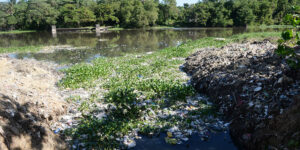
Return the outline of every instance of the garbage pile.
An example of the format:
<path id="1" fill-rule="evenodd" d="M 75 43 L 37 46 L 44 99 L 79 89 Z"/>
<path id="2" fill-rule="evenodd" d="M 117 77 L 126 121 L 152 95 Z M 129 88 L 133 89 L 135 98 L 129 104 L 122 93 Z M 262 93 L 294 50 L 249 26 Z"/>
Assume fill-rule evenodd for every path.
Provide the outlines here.
<path id="1" fill-rule="evenodd" d="M 300 117 L 294 117 L 293 120 L 286 120 L 286 122 L 278 121 L 278 118 L 291 113 L 291 109 L 297 109 L 291 107 L 297 100 L 296 96 L 300 94 L 300 71 L 291 69 L 284 61 L 274 53 L 276 46 L 267 40 L 259 41 L 230 44 L 221 48 L 206 48 L 200 49 L 194 54 L 187 58 L 183 70 L 192 76 L 191 83 L 199 92 L 207 94 L 213 103 L 217 105 L 220 113 L 224 114 L 231 123 L 230 128 L 231 134 L 235 141 L 244 149 L 259 149 L 272 148 L 279 149 L 300 147 L 299 139 L 300 135 L 300 126 L 299 121 Z M 277 125 L 270 129 L 273 121 L 284 124 L 292 122 L 293 126 L 288 128 L 286 132 L 279 132 L 282 125 Z M 298 112 L 294 112 L 293 116 L 299 116 L 299 108 Z M 262 132 L 267 130 L 269 132 Z"/>

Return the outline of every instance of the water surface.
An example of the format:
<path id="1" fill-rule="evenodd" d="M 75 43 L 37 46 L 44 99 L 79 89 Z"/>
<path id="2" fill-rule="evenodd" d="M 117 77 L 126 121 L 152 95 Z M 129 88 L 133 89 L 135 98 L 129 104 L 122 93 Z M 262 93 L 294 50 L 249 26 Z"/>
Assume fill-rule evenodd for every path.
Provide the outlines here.
<path id="1" fill-rule="evenodd" d="M 173 46 L 177 46 L 190 40 L 194 40 L 206 37 L 226 37 L 237 34 L 248 32 L 253 32 L 258 30 L 248 30 L 244 28 L 175 28 L 171 29 L 136 29 L 116 31 L 110 31 L 100 34 L 100 36 L 93 32 L 58 32 L 58 34 L 54 36 L 48 32 L 41 32 L 17 34 L 4 34 L 0 35 L 1 40 L 0 43 L 0 47 L 11 47 L 34 46 L 50 46 L 69 45 L 75 47 L 88 47 L 84 49 L 71 50 L 67 49 L 62 49 L 49 53 L 45 52 L 29 53 L 19 53 L 11 56 L 22 59 L 25 58 L 33 58 L 40 60 L 53 61 L 60 64 L 71 64 L 91 61 L 96 58 L 101 57 L 110 57 L 121 56 L 130 53 L 140 53 L 154 51 Z"/>
<path id="2" fill-rule="evenodd" d="M 208 139 L 204 141 L 203 141 L 199 135 L 195 134 L 190 137 L 188 141 L 178 145 L 174 145 L 166 144 L 164 138 L 167 135 L 161 133 L 159 137 L 150 138 L 144 137 L 140 140 L 137 141 L 137 146 L 133 149 L 136 150 L 237 150 L 236 146 L 233 143 L 228 133 L 221 132 L 219 133 L 211 133 Z"/>

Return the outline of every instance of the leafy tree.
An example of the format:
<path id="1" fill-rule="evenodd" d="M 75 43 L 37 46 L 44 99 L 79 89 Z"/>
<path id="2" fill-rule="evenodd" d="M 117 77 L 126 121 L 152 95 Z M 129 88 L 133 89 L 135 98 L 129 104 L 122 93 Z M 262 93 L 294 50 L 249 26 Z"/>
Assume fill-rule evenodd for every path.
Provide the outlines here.
<path id="1" fill-rule="evenodd" d="M 207 22 L 210 17 L 209 6 L 203 3 L 196 3 L 198 4 L 186 5 L 184 6 L 184 10 L 182 10 L 184 14 L 183 13 L 183 18 L 180 19 L 183 20 L 185 25 L 192 26 L 206 26 L 207 24 Z"/>
<path id="2" fill-rule="evenodd" d="M 292 14 L 293 12 L 293 6 L 296 6 L 297 4 L 297 1 L 299 4 L 298 5 L 300 5 L 300 2 L 299 1 L 295 0 L 278 0 L 277 2 L 277 6 L 273 13 L 274 19 L 276 23 L 283 24 L 285 20 L 284 19 L 285 15 L 288 14 Z"/>
<path id="3" fill-rule="evenodd" d="M 142 3 L 140 0 L 134 0 L 133 7 L 134 5 L 133 9 L 134 8 L 131 14 L 132 14 L 132 18 L 130 19 L 131 21 L 131 25 L 133 25 L 135 27 L 143 27 L 149 25 L 148 19 L 146 15 L 146 12 Z"/>
<path id="4" fill-rule="evenodd" d="M 300 54 L 299 56 L 300 50 L 300 35 L 299 28 L 296 27 L 299 25 L 300 25 L 300 18 L 299 14 L 294 14 L 296 15 L 287 15 L 285 18 L 288 23 L 292 25 L 293 25 L 294 29 L 289 29 L 283 32 L 282 33 L 282 40 L 281 38 L 278 42 L 279 44 L 277 49 L 276 52 L 279 56 L 281 56 L 286 59 L 287 63 L 294 69 L 300 69 Z"/>
<path id="5" fill-rule="evenodd" d="M 235 26 L 245 26 L 253 23 L 255 19 L 255 15 L 254 15 L 252 10 L 249 4 L 251 3 L 251 1 L 247 1 L 243 0 L 245 1 L 236 1 L 233 5 L 232 11 L 233 9 L 232 15 L 233 21 Z"/>
<path id="6" fill-rule="evenodd" d="M 5 27 L 6 25 L 6 21 L 5 16 L 6 18 L 6 13 L 0 10 L 0 30 L 1 28 L 1 27 Z"/>
<path id="7" fill-rule="evenodd" d="M 198 26 L 206 26 L 209 19 L 211 15 L 209 11 L 209 6 L 204 4 L 203 4 L 199 3 L 201 4 L 196 4 L 195 17 L 196 18 L 195 22 L 197 25 Z"/>
<path id="8" fill-rule="evenodd" d="M 17 28 L 20 29 L 46 29 L 52 24 L 59 26 L 69 27 L 78 26 L 89 26 L 98 23 L 105 25 L 111 25 L 127 27 L 141 27 L 157 25 L 176 25 L 180 26 L 209 27 L 245 26 L 249 24 L 261 25 L 262 24 L 284 24 L 283 19 L 286 14 L 293 13 L 293 5 L 297 6 L 300 5 L 300 0 L 202 0 L 195 4 L 180 6 L 176 6 L 176 0 L 89 0 L 11 0 L 0 4 L 0 25 L 1 29 Z"/>
<path id="9" fill-rule="evenodd" d="M 17 20 L 15 16 L 11 15 L 12 16 L 8 16 L 7 19 L 7 23 L 9 26 L 13 26 L 17 24 Z"/>
<path id="10" fill-rule="evenodd" d="M 273 24 L 273 20 L 272 18 L 274 5 L 275 5 L 272 1 L 262 0 L 263 1 L 258 1 L 256 7 L 255 5 L 254 13 L 257 17 L 256 18 L 256 22 L 258 22 L 260 24 L 269 24 L 267 25 Z"/>
<path id="11" fill-rule="evenodd" d="M 151 25 L 155 25 L 158 18 L 158 3 L 152 0 L 145 0 L 144 2 L 145 14 L 147 16 L 148 24 Z"/>
<path id="12" fill-rule="evenodd" d="M 82 4 L 81 1 L 77 0 L 73 1 L 66 1 L 64 5 L 60 8 L 61 15 L 63 19 L 64 24 L 72 26 L 79 26 L 83 24 L 88 25 L 89 23 L 93 23 L 96 21 L 96 17 L 93 11 L 90 10 L 87 6 L 83 6 L 83 2 Z"/>
<path id="13" fill-rule="evenodd" d="M 133 5 L 134 1 L 132 0 L 122 0 L 121 2 L 120 9 L 119 18 L 120 16 L 121 24 L 124 26 L 129 26 L 131 25 L 132 13 L 134 9 Z"/>
<path id="14" fill-rule="evenodd" d="M 50 4 L 48 4 L 46 0 L 28 0 L 28 5 L 26 14 L 26 23 L 29 24 L 30 28 L 46 28 L 50 25 L 52 24 L 56 24 L 56 20 L 59 14 Z"/>
<path id="15" fill-rule="evenodd" d="M 28 3 L 23 0 L 21 0 L 21 2 L 20 0 L 16 6 L 15 4 L 15 11 L 14 16 L 15 16 L 17 21 L 17 25 L 15 25 L 19 28 L 24 29 L 22 28 L 27 28 L 28 26 L 28 24 L 26 22 L 26 15 L 27 11 Z"/>
<path id="16" fill-rule="evenodd" d="M 99 4 L 97 8 L 96 9 L 95 13 L 97 20 L 98 21 L 102 24 L 110 24 L 110 25 L 119 23 L 120 21 L 118 17 L 116 15 L 114 8 L 113 9 L 112 5 L 108 4 Z"/>
<path id="17" fill-rule="evenodd" d="M 159 21 L 161 24 L 168 25 L 173 25 L 175 22 L 178 16 L 178 11 L 179 13 L 177 6 L 176 7 L 176 3 L 177 5 L 176 0 L 163 0 L 163 3 L 159 5 L 160 13 L 159 11 L 160 15 L 159 13 L 160 16 Z"/>
<path id="18" fill-rule="evenodd" d="M 155 24 L 158 17 L 158 15 L 157 10 L 158 12 L 157 4 L 155 1 L 151 0 L 144 0 L 143 2 L 139 0 L 123 0 L 120 5 L 120 11 L 119 15 L 121 19 L 120 24 L 126 27 L 143 27 Z"/>
<path id="19" fill-rule="evenodd" d="M 212 3 L 213 2 L 208 2 L 208 5 L 210 5 L 210 10 L 211 17 L 208 21 L 209 25 L 212 26 L 217 26 L 222 27 L 231 26 L 233 25 L 233 21 L 230 17 L 230 15 L 231 11 L 226 9 L 224 6 L 224 1 L 219 1 Z"/>

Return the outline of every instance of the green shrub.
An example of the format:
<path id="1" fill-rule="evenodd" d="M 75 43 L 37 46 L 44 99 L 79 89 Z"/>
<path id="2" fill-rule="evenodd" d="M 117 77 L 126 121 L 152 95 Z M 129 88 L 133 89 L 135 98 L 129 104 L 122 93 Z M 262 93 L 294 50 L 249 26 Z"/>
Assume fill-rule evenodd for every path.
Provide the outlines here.
<path id="1" fill-rule="evenodd" d="M 296 52 L 297 48 L 299 49 L 300 42 L 300 38 L 298 25 L 300 24 L 300 18 L 298 14 L 294 14 L 296 15 L 288 15 L 285 17 L 286 21 L 287 22 L 293 26 L 295 28 L 284 30 L 286 31 L 282 32 L 281 38 L 278 42 L 279 44 L 277 49 L 276 52 L 279 56 L 284 57 L 289 66 L 294 69 L 299 69 L 300 67 L 300 59 L 299 55 L 297 56 Z"/>

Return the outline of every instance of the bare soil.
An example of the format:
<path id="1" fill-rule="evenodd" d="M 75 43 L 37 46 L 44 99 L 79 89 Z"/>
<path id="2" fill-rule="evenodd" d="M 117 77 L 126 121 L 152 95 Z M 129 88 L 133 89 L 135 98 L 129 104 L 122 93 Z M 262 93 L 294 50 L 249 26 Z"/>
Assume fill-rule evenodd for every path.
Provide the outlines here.
<path id="1" fill-rule="evenodd" d="M 57 72 L 54 64 L 25 59 L 23 60 L 12 59 L 5 56 L 0 56 L 0 150 L 13 149 L 23 150 L 36 149 L 52 149 L 67 149 L 67 144 L 56 134 L 50 129 L 51 125 L 57 121 L 61 115 L 66 114 L 67 103 L 65 102 L 56 85 L 61 78 L 62 75 Z"/>

